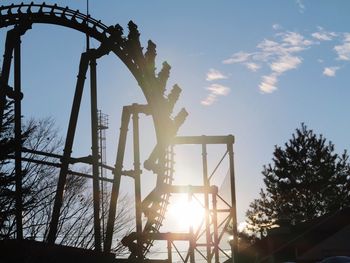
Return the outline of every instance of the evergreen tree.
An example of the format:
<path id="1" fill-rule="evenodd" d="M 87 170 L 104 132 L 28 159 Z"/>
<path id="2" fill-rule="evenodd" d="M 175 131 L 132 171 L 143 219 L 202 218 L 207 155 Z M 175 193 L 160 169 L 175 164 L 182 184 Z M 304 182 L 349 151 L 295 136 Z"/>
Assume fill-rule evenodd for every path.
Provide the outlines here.
<path id="1" fill-rule="evenodd" d="M 258 233 L 257 236 L 264 236 L 267 229 L 276 225 L 287 224 L 294 225 L 298 223 L 316 218 L 325 214 L 334 212 L 350 205 L 349 199 L 350 189 L 350 167 L 348 162 L 349 156 L 345 150 L 340 156 L 334 152 L 334 144 L 327 140 L 321 135 L 317 135 L 304 124 L 301 124 L 301 128 L 296 129 L 296 133 L 292 135 L 292 138 L 282 147 L 276 146 L 273 155 L 273 163 L 263 167 L 262 173 L 264 178 L 265 190 L 261 189 L 260 198 L 253 201 L 250 206 L 246 214 L 247 218 L 247 222 L 251 231 Z"/>
<path id="2" fill-rule="evenodd" d="M 247 233 L 251 233 L 251 239 L 253 243 L 256 238 L 260 238 L 266 235 L 268 229 L 275 225 L 275 220 L 273 216 L 273 212 L 270 206 L 270 200 L 265 192 L 261 190 L 259 199 L 255 199 L 250 205 L 246 213 L 246 224 L 247 222 L 246 231 Z"/>

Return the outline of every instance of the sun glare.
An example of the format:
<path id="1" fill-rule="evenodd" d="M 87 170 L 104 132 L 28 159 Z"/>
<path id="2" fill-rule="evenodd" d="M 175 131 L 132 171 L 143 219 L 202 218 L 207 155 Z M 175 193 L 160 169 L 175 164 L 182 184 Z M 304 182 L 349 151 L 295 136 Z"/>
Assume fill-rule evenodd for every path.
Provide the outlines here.
<path id="1" fill-rule="evenodd" d="M 191 226 L 195 229 L 199 227 L 201 223 L 204 219 L 205 211 L 203 207 L 198 200 L 194 200 L 189 201 L 187 196 L 182 196 L 174 198 L 173 202 L 170 203 L 169 208 L 169 213 L 176 223 L 181 230 L 187 231 Z"/>

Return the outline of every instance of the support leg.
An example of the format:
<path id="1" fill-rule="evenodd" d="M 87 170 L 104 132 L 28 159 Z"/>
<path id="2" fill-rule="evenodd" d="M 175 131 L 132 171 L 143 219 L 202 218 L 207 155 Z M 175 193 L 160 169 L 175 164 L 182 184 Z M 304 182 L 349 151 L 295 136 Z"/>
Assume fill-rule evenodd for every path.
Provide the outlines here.
<path id="1" fill-rule="evenodd" d="M 71 155 L 79 112 L 83 91 L 83 89 L 89 62 L 89 59 L 87 53 L 83 53 L 80 60 L 79 71 L 73 103 L 71 111 L 70 119 L 68 127 L 66 139 L 62 160 L 61 168 L 58 181 L 56 193 L 50 226 L 49 233 L 47 239 L 48 242 L 53 244 L 56 238 L 58 226 L 59 221 L 60 211 L 63 201 L 63 195 L 69 163 Z"/>
<path id="2" fill-rule="evenodd" d="M 218 229 L 217 206 L 217 197 L 216 193 L 213 193 L 212 196 L 213 209 L 212 214 L 212 220 L 214 232 L 213 238 L 214 244 L 214 249 L 215 263 L 219 263 L 219 242 Z"/>
<path id="3" fill-rule="evenodd" d="M 206 250 L 207 262 L 210 263 L 211 261 L 211 246 L 212 240 L 211 242 L 210 223 L 210 219 L 209 198 L 209 194 L 205 192 L 204 196 L 205 214 L 205 222 L 206 242 Z M 203 182 L 205 187 L 209 188 L 208 170 L 207 157 L 207 149 L 206 144 L 202 144 L 202 155 L 203 175 Z"/>
<path id="4" fill-rule="evenodd" d="M 91 97 L 91 133 L 92 147 L 92 151 L 93 183 L 93 196 L 94 218 L 94 227 L 95 251 L 101 251 L 101 236 L 100 215 L 99 211 L 100 207 L 100 202 L 99 179 L 99 173 L 98 138 L 98 130 L 97 125 L 98 127 L 97 104 L 97 91 L 96 68 L 96 60 L 91 58 L 90 65 Z"/>
<path id="5" fill-rule="evenodd" d="M 228 145 L 227 143 L 227 148 L 229 156 L 230 175 L 231 191 L 231 203 L 232 207 L 230 212 L 232 221 L 233 238 L 233 242 L 231 244 L 231 252 L 232 262 L 238 263 L 237 262 L 238 241 L 237 230 L 237 222 L 236 207 L 236 203 L 235 182 L 234 161 L 233 145 L 230 142 Z"/>
<path id="6" fill-rule="evenodd" d="M 21 96 L 15 96 L 15 105 L 14 109 L 15 113 L 15 123 L 14 127 L 15 139 L 15 167 L 16 195 L 15 199 L 16 207 L 16 229 L 17 239 L 21 240 L 23 237 L 22 213 L 23 209 L 22 178 L 22 157 L 21 153 L 22 143 L 21 120 Z M 14 55 L 14 90 L 16 94 L 21 94 L 21 41 L 19 35 L 15 42 Z"/>
<path id="7" fill-rule="evenodd" d="M 104 252 L 109 253 L 111 248 L 113 235 L 114 227 L 116 212 L 117 201 L 119 193 L 120 184 L 121 178 L 121 173 L 123 165 L 125 150 L 126 142 L 128 127 L 130 119 L 130 113 L 128 107 L 124 105 L 122 115 L 122 122 L 121 126 L 120 131 L 116 161 L 114 173 L 114 182 L 112 188 L 109 212 L 106 230 L 106 239 L 104 243 Z"/>
<path id="8" fill-rule="evenodd" d="M 11 30 L 7 32 L 5 46 L 5 50 L 3 58 L 3 63 L 1 71 L 0 80 L 0 131 L 2 130 L 3 118 L 3 116 L 6 104 L 6 95 L 7 91 L 10 72 L 12 57 L 13 52 L 15 44 L 15 40 L 14 37 L 15 31 Z"/>
<path id="9" fill-rule="evenodd" d="M 167 246 L 168 262 L 171 263 L 172 261 L 172 244 L 171 240 L 167 240 Z"/>
<path id="10" fill-rule="evenodd" d="M 141 236 L 142 232 L 142 222 L 141 189 L 141 180 L 140 157 L 139 134 L 139 123 L 138 118 L 139 120 L 138 114 L 135 110 L 133 113 L 133 141 L 134 161 L 134 165 L 135 187 L 135 203 L 136 213 L 135 211 L 136 223 L 137 242 L 138 254 L 142 255 L 143 251 L 142 250 L 142 240 Z M 142 261 L 142 257 L 139 259 Z"/>
<path id="11" fill-rule="evenodd" d="M 189 251 L 190 263 L 195 263 L 195 250 L 196 242 L 194 232 L 193 225 L 190 225 L 189 234 L 190 232 L 190 242 Z M 192 203 L 192 193 L 189 193 L 188 198 L 188 202 L 189 204 Z"/>

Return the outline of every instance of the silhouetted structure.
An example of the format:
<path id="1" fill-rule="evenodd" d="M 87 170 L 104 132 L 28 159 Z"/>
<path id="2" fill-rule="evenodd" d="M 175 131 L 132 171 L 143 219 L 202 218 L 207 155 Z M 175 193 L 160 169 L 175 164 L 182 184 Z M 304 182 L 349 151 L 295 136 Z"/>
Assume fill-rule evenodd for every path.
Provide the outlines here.
<path id="1" fill-rule="evenodd" d="M 184 262 L 195 262 L 197 254 L 208 262 L 220 262 L 222 257 L 230 258 L 237 249 L 237 243 L 233 242 L 229 253 L 221 245 L 229 223 L 233 221 L 233 234 L 237 235 L 233 151 L 234 136 L 206 136 L 176 137 L 177 132 L 188 115 L 184 108 L 173 118 L 173 110 L 181 92 L 180 86 L 174 85 L 167 95 L 166 86 L 170 71 L 170 67 L 165 61 L 161 70 L 157 74 L 155 65 L 156 45 L 149 40 L 145 54 L 140 43 L 138 28 L 131 20 L 128 25 L 129 31 L 127 36 L 123 36 L 123 29 L 120 25 L 108 26 L 90 17 L 79 12 L 53 5 L 30 3 L 0 7 L 0 28 L 12 27 L 7 33 L 0 85 L 0 120 L 2 121 L 6 99 L 13 99 L 15 106 L 15 133 L 16 145 L 15 156 L 16 178 L 16 226 L 17 240 L 9 240 L 1 241 L 1 245 L 8 253 L 0 253 L 0 257 L 9 262 L 20 262 L 28 259 L 32 262 L 84 262 L 172 262 L 173 248 L 177 251 L 175 241 L 188 241 L 188 251 L 185 257 L 181 257 Z M 21 38 L 36 22 L 63 26 L 77 30 L 101 43 L 97 49 L 89 49 L 81 55 L 77 80 L 65 142 L 63 156 L 23 148 L 21 144 L 21 101 L 23 97 L 21 90 Z M 146 105 L 133 104 L 123 107 L 116 160 L 113 167 L 106 164 L 103 159 L 104 139 L 103 131 L 107 126 L 98 115 L 96 69 L 96 60 L 112 52 L 125 64 L 137 81 L 142 90 L 147 101 Z M 45 243 L 23 240 L 22 217 L 22 151 L 31 151 L 36 157 L 25 162 L 40 162 L 39 157 L 49 155 L 58 161 L 60 170 L 49 233 Z M 58 221 L 64 197 L 64 188 L 68 174 L 87 177 L 93 179 L 94 221 L 94 252 L 55 245 L 58 232 Z M 130 259 L 113 259 L 110 253 L 113 237 L 113 230 L 120 185 L 122 176 L 129 176 L 135 181 L 136 232 L 123 238 L 122 243 L 130 249 Z M 189 233 L 160 233 L 170 195 L 178 193 L 187 194 L 191 199 L 196 193 L 204 198 L 205 222 L 197 229 L 190 228 Z M 196 186 L 183 186 L 173 185 L 174 175 L 174 146 L 186 144 L 196 144 L 202 147 L 203 184 Z M 207 147 L 211 144 L 223 144 L 227 149 L 218 166 L 226 156 L 228 159 L 232 193 L 230 203 L 223 201 L 226 208 L 217 208 L 219 197 L 216 185 L 212 185 L 211 179 L 216 169 L 209 175 L 207 164 Z M 72 157 L 72 151 L 87 70 L 90 69 L 91 145 L 91 155 L 79 158 Z M 141 166 L 139 124 L 140 115 L 151 116 L 154 124 L 157 143 L 150 155 L 144 162 L 144 168 L 157 175 L 156 185 L 146 198 L 141 198 Z M 100 215 L 101 203 L 101 181 L 112 184 L 111 196 L 106 229 L 101 229 Z M 145 257 L 156 240 L 163 240 L 167 242 L 167 258 L 163 260 L 149 260 Z M 132 125 L 133 153 L 133 170 L 123 170 L 126 142 L 130 121 Z M 92 165 L 92 174 L 83 174 L 69 169 L 70 164 L 79 162 Z M 12 54 L 14 67 L 14 87 L 9 86 L 10 69 L 12 62 Z M 103 169 L 113 172 L 113 180 L 104 176 Z M 18 249 L 24 252 L 19 255 L 13 255 Z M 200 252 L 199 247 L 205 247 L 205 253 Z M 224 214 L 223 218 L 217 215 Z"/>
<path id="2" fill-rule="evenodd" d="M 268 263 L 287 262 L 314 263 L 331 256 L 350 256 L 350 245 L 348 241 L 350 234 L 350 208 L 346 208 L 335 213 L 331 213 L 309 221 L 292 226 L 283 226 L 269 230 L 267 236 L 253 245 L 239 252 L 239 262 L 264 262 Z"/>

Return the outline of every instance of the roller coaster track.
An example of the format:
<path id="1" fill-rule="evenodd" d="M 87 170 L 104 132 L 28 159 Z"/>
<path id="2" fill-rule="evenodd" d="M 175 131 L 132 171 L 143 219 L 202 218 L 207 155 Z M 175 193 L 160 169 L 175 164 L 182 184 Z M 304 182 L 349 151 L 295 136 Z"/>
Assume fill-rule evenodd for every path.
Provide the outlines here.
<path id="1" fill-rule="evenodd" d="M 129 31 L 127 36 L 123 36 L 123 29 L 120 25 L 108 26 L 97 20 L 76 10 L 72 10 L 67 7 L 60 7 L 56 5 L 40 4 L 24 4 L 5 6 L 0 6 L 0 28 L 12 26 L 23 29 L 22 34 L 34 24 L 50 24 L 62 26 L 77 30 L 101 42 L 100 47 L 96 49 L 94 55 L 98 58 L 111 52 L 115 53 L 123 62 L 134 76 L 142 90 L 149 106 L 153 120 L 157 139 L 157 143 L 149 158 L 144 163 L 145 168 L 154 172 L 157 176 L 157 186 L 142 203 L 144 215 L 148 218 L 143 231 L 145 235 L 159 231 L 164 217 L 170 194 L 165 194 L 159 191 L 163 186 L 171 184 L 173 179 L 173 168 L 172 151 L 167 153 L 169 142 L 176 134 L 178 129 L 186 119 L 187 113 L 183 108 L 174 118 L 172 115 L 174 106 L 181 92 L 180 88 L 175 84 L 169 93 L 165 95 L 167 82 L 170 72 L 170 67 L 165 61 L 161 70 L 157 74 L 155 69 L 156 46 L 150 39 L 145 54 L 139 40 L 139 33 L 137 27 L 131 20 L 128 25 Z M 0 88 L 8 87 L 8 75 L 3 70 L 1 78 Z M 143 248 L 144 255 L 148 252 L 154 240 L 147 240 Z"/>
<path id="2" fill-rule="evenodd" d="M 27 20 L 28 22 L 35 23 L 56 24 L 78 30 L 102 42 L 104 40 L 110 35 L 108 32 L 108 27 L 100 21 L 98 21 L 87 15 L 80 13 L 79 10 L 72 10 L 67 7 L 63 8 L 56 5 L 38 4 L 30 3 L 32 4 L 13 4 L 9 6 L 0 6 L 0 27 L 5 27 L 22 23 Z"/>
<path id="3" fill-rule="evenodd" d="M 170 195 L 171 194 L 167 193 L 159 194 L 163 191 L 157 191 L 160 189 L 155 188 L 150 194 L 149 196 L 145 198 L 144 203 L 148 203 L 147 202 L 147 198 L 151 198 L 149 197 L 152 196 L 153 202 L 148 206 L 144 204 L 144 213 L 148 219 L 145 225 L 143 233 L 147 236 L 147 233 L 157 233 L 162 225 L 165 215 L 169 201 Z M 173 180 L 174 180 L 173 176 L 174 168 L 174 155 L 173 148 L 174 147 L 170 146 L 167 153 L 166 158 L 166 166 L 165 175 L 163 179 L 163 185 L 171 185 Z M 153 244 L 153 240 L 149 240 L 145 245 L 144 250 L 144 257 L 148 253 Z"/>

